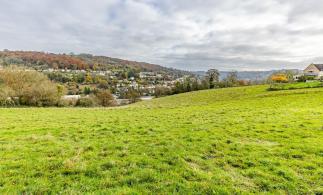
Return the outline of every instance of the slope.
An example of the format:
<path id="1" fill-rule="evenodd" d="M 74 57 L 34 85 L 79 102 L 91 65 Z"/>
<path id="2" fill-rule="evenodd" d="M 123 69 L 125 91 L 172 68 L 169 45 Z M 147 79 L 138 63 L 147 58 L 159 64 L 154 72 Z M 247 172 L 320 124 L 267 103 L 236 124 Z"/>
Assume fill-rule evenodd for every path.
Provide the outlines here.
<path id="1" fill-rule="evenodd" d="M 136 104 L 126 107 L 111 109 L 36 108 L 0 109 L 0 192 L 5 193 L 21 192 L 40 193 L 87 193 L 116 193 L 120 194 L 139 193 L 159 193 L 163 194 L 174 193 L 182 194 L 243 193 L 322 193 L 323 131 L 323 89 L 313 89 L 272 92 L 265 91 L 266 86 L 249 87 L 202 91 L 177 95 Z"/>

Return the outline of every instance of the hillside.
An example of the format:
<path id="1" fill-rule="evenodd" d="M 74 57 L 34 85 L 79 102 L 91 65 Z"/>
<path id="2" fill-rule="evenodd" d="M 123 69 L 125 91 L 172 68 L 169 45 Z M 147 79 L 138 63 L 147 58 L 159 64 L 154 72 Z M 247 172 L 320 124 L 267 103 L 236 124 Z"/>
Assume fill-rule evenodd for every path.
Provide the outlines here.
<path id="1" fill-rule="evenodd" d="M 323 88 L 272 92 L 266 91 L 267 86 L 254 86 L 252 87 L 232 88 L 194 92 L 172 96 L 112 109 L 34 108 L 0 109 L 0 193 L 64 193 L 73 194 L 77 193 L 144 194 L 153 193 L 168 194 L 172 193 L 185 194 L 217 194 L 250 193 L 297 194 L 323 194 L 322 186 L 323 160 L 323 127 L 322 123 L 323 113 Z"/>
<path id="2" fill-rule="evenodd" d="M 56 69 L 62 69 L 83 70 L 87 69 L 98 70 L 125 69 L 133 69 L 138 71 L 142 71 L 165 72 L 171 74 L 176 74 L 180 75 L 184 74 L 188 74 L 188 72 L 183 71 L 175 69 L 163 67 L 163 66 L 141 62 L 132 61 L 102 56 L 94 56 L 90 54 L 81 54 L 77 55 L 73 54 L 58 54 L 41 52 L 29 51 L 9 51 L 0 51 L 0 65 L 4 65 L 4 66 L 13 64 L 16 65 L 22 65 L 42 70 L 51 68 Z"/>

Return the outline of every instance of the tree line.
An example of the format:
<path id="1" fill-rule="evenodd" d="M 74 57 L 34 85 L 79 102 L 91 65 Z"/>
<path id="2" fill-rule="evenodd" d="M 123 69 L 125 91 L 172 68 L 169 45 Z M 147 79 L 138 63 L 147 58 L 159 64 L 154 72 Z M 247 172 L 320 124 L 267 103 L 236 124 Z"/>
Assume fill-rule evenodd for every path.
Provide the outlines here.
<path id="1" fill-rule="evenodd" d="M 38 107 L 55 106 L 114 106 L 117 104 L 109 90 L 103 89 L 98 90 L 94 93 L 90 95 L 76 99 L 66 99 L 62 98 L 65 93 L 66 95 L 66 90 L 64 86 L 60 84 L 55 83 L 49 80 L 47 76 L 39 72 L 32 70 L 26 70 L 14 67 L 11 67 L 0 70 L 0 106 L 36 106 Z"/>
<path id="2" fill-rule="evenodd" d="M 62 98 L 65 94 L 78 95 L 80 90 L 79 85 L 73 82 L 68 82 L 66 86 L 53 81 L 50 75 L 43 74 L 34 70 L 26 70 L 15 67 L 10 67 L 0 70 L 0 106 L 40 106 L 44 107 L 49 106 L 80 106 L 84 107 L 97 106 L 115 106 L 116 102 L 110 90 L 113 89 L 108 81 L 103 79 L 97 78 L 97 87 L 93 88 L 86 86 L 82 89 L 82 95 L 77 98 Z M 252 83 L 241 80 L 239 80 L 236 72 L 229 73 L 225 79 L 220 80 L 220 75 L 219 71 L 215 69 L 212 69 L 207 72 L 206 76 L 201 79 L 193 76 L 188 76 L 176 81 L 172 87 L 167 87 L 156 85 L 154 91 L 154 95 L 158 97 L 200 90 L 220 88 L 242 86 L 250 85 Z M 138 101 L 141 95 L 147 93 L 141 89 L 137 89 L 130 87 L 120 90 L 119 98 L 123 99 L 127 99 L 132 103 Z M 93 82 L 93 78 L 85 75 L 84 82 Z"/>
<path id="3" fill-rule="evenodd" d="M 240 80 L 238 78 L 237 72 L 231 72 L 222 80 L 220 80 L 220 74 L 218 70 L 214 69 L 209 69 L 204 77 L 205 78 L 200 79 L 196 77 L 187 77 L 181 81 L 177 81 L 173 87 L 171 88 L 164 87 L 160 86 L 157 86 L 155 90 L 155 96 L 158 97 L 176 94 L 189 92 L 194 91 L 209 89 L 223 88 L 232 87 L 245 86 L 253 84 L 250 81 Z"/>

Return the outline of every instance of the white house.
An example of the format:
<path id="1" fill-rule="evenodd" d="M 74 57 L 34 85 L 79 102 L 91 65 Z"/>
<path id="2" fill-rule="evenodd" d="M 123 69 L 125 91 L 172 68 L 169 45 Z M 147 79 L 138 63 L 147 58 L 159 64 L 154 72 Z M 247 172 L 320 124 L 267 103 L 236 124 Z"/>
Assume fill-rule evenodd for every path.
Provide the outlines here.
<path id="1" fill-rule="evenodd" d="M 79 95 L 66 95 L 62 97 L 64 100 L 77 100 L 81 98 L 81 96 Z"/>
<path id="2" fill-rule="evenodd" d="M 313 76 L 317 79 L 319 79 L 323 77 L 323 64 L 310 64 L 304 71 L 304 75 L 307 76 Z"/>
<path id="3" fill-rule="evenodd" d="M 323 79 L 323 64 L 313 64 L 313 63 L 308 66 L 307 67 L 305 70 L 303 70 L 302 74 L 300 74 L 293 76 L 294 80 L 296 80 L 296 81 L 300 79 L 302 78 L 300 77 L 307 76 L 314 77 L 314 79 Z"/>

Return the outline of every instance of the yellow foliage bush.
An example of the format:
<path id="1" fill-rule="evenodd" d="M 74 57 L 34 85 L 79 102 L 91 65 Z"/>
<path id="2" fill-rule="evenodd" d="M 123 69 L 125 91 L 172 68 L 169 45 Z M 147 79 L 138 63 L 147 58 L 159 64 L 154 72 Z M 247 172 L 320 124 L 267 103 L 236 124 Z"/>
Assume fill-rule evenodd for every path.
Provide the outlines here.
<path id="1" fill-rule="evenodd" d="M 288 79 L 286 75 L 284 74 L 276 74 L 275 76 L 274 74 L 271 78 L 271 80 L 275 82 L 280 83 L 288 82 Z"/>

